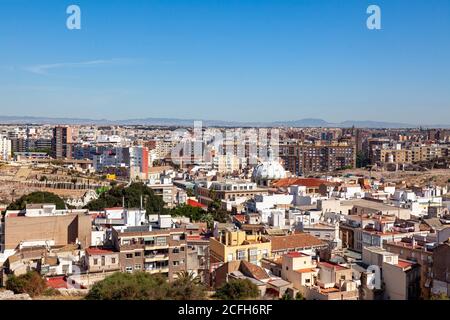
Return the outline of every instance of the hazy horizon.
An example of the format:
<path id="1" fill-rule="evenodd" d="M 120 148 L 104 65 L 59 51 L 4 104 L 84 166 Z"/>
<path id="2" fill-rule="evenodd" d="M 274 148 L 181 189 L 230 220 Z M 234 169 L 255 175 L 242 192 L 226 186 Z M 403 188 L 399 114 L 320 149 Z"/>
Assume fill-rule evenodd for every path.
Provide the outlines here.
<path id="1" fill-rule="evenodd" d="M 67 30 L 66 25 L 68 3 L 60 1 L 2 0 L 0 14 L 0 40 L 4 49 L 0 51 L 0 115 L 121 120 L 143 118 L 165 118 L 255 122 L 288 121 L 309 118 L 322 119 L 333 124 L 345 121 L 372 121 L 430 125 L 446 124 L 450 112 L 450 1 L 359 0 L 245 0 L 97 1 L 77 0 L 82 12 L 81 30 Z M 367 8 L 372 3 L 381 7 L 382 30 L 370 30 L 366 28 Z"/>

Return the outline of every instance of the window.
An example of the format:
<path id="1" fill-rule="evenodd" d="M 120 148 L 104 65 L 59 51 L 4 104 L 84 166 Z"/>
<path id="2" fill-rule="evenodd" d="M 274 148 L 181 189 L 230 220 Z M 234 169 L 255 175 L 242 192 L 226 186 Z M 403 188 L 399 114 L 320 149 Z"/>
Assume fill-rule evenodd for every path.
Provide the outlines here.
<path id="1" fill-rule="evenodd" d="M 172 252 L 175 253 L 175 254 L 180 252 L 180 248 L 173 248 Z"/>
<path id="2" fill-rule="evenodd" d="M 179 266 L 180 262 L 179 264 L 179 261 L 173 261 L 173 266 Z"/>
<path id="3" fill-rule="evenodd" d="M 341 275 L 340 278 L 341 280 L 345 280 L 345 275 Z"/>
<path id="4" fill-rule="evenodd" d="M 133 258 L 133 254 L 126 254 L 126 258 L 128 259 L 132 259 Z"/>
<path id="5" fill-rule="evenodd" d="M 96 265 L 98 264 L 98 259 L 96 258 L 94 259 L 93 260 L 93 264 Z"/>
<path id="6" fill-rule="evenodd" d="M 131 266 L 127 266 L 129 267 L 126 267 L 125 271 L 126 269 L 126 272 L 130 273 L 134 270 L 133 269 Z"/>
<path id="7" fill-rule="evenodd" d="M 166 237 L 157 237 L 156 240 L 156 245 L 160 246 L 164 246 L 167 245 Z"/>
<path id="8" fill-rule="evenodd" d="M 250 262 L 255 263 L 257 262 L 257 258 L 258 250 L 256 249 L 249 249 L 249 260 Z"/>
<path id="9" fill-rule="evenodd" d="M 135 257 L 140 257 L 141 256 L 141 252 L 135 252 Z"/>
<path id="10" fill-rule="evenodd" d="M 111 258 L 111 263 L 114 264 L 116 263 L 116 258 Z"/>
<path id="11" fill-rule="evenodd" d="M 308 284 L 312 281 L 309 279 L 305 279 L 305 283 Z"/>
<path id="12" fill-rule="evenodd" d="M 180 235 L 178 234 L 176 234 L 172 236 L 172 239 L 175 241 L 179 241 L 180 239 Z"/>
<path id="13" fill-rule="evenodd" d="M 237 260 L 244 260 L 245 258 L 245 251 L 243 250 L 238 250 L 237 253 Z"/>
<path id="14" fill-rule="evenodd" d="M 136 264 L 135 266 L 135 270 L 140 270 L 141 269 L 141 265 L 140 264 Z"/>

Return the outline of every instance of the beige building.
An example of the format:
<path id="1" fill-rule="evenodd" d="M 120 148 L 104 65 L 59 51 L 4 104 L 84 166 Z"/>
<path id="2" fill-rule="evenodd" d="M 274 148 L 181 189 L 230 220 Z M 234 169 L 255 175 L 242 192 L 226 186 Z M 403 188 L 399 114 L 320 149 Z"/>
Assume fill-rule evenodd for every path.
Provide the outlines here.
<path id="1" fill-rule="evenodd" d="M 240 167 L 240 161 L 239 157 L 233 154 L 228 154 L 226 155 L 219 155 L 215 156 L 213 161 L 214 167 L 218 172 L 223 174 L 236 172 L 239 171 Z"/>
<path id="2" fill-rule="evenodd" d="M 9 211 L 5 214 L 3 226 L 3 244 L 2 246 L 4 250 L 12 250 L 28 244 L 33 245 L 62 246 L 79 242 L 83 248 L 89 246 L 91 242 L 91 217 L 86 210 L 55 210 L 49 213 L 43 212 L 39 215 L 27 215 L 28 208 L 25 212 L 15 211 Z"/>
<path id="3" fill-rule="evenodd" d="M 245 260 L 257 265 L 260 265 L 261 259 L 271 257 L 271 242 L 260 235 L 259 233 L 248 235 L 245 231 L 235 230 L 237 231 L 224 230 L 215 238 L 210 238 L 210 253 L 212 262 L 227 262 L 235 260 Z"/>
<path id="4" fill-rule="evenodd" d="M 85 250 L 85 254 L 84 265 L 87 271 L 93 273 L 98 272 L 115 271 L 119 271 L 120 267 L 119 260 L 119 252 L 116 252 L 110 249 L 106 249 L 90 247 Z"/>

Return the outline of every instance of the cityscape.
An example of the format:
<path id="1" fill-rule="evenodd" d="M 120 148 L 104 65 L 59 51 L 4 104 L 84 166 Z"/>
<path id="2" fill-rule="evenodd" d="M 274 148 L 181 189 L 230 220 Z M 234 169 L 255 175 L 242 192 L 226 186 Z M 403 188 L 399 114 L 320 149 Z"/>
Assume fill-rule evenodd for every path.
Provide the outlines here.
<path id="1" fill-rule="evenodd" d="M 201 301 L 204 305 L 183 303 L 177 315 L 212 317 L 217 310 L 207 304 L 237 300 L 258 304 L 229 306 L 231 315 L 270 315 L 278 300 L 299 304 L 322 300 L 347 301 L 450 300 L 450 54 L 450 4 L 442 2 L 440 10 L 423 0 L 405 5 L 405 1 L 336 1 L 332 0 L 146 1 L 84 1 L 76 2 L 41 0 L 25 6 L 25 0 L 3 0 L 0 15 L 0 39 L 8 50 L 0 50 L 0 300 L 77 301 L 89 302 L 94 300 Z M 420 17 L 420 26 L 407 22 Z"/>
<path id="2" fill-rule="evenodd" d="M 0 199 L 3 212 L 0 243 L 3 286 L 15 289 L 13 280 L 34 273 L 43 279 L 47 289 L 32 291 L 37 296 L 50 293 L 57 296 L 107 298 L 100 288 L 117 275 L 143 273 L 165 277 L 170 284 L 189 280 L 191 285 L 199 287 L 192 298 L 341 300 L 389 300 L 432 299 L 448 297 L 449 237 L 450 129 L 380 129 L 346 128 L 235 128 L 201 127 L 171 127 L 71 125 L 1 125 Z M 248 287 L 238 296 L 229 296 L 229 285 L 248 281 Z M 15 293 L 21 298 L 31 293 Z"/>

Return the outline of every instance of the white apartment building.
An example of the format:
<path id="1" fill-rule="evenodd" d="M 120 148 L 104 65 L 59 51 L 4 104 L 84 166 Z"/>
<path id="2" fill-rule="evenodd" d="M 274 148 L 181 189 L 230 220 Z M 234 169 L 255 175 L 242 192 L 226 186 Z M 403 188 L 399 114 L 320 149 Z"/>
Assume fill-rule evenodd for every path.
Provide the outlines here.
<path id="1" fill-rule="evenodd" d="M 0 160 L 7 161 L 11 159 L 12 150 L 11 147 L 11 140 L 10 140 L 5 137 L 0 137 Z"/>

